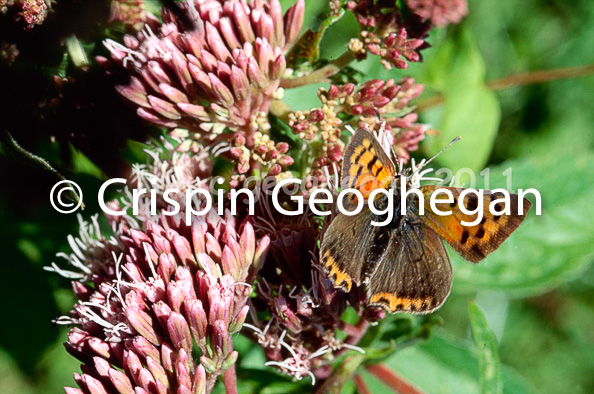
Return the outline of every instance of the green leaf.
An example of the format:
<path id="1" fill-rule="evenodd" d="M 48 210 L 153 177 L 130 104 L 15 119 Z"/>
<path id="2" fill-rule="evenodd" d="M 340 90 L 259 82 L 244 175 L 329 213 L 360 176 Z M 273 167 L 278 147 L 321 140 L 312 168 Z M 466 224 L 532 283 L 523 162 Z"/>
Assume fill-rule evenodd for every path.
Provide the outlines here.
<path id="1" fill-rule="evenodd" d="M 478 357 L 480 389 L 481 393 L 502 393 L 502 388 L 501 365 L 498 352 L 498 345 L 496 337 L 490 328 L 484 314 L 474 302 L 469 302 L 469 311 L 472 335 L 474 341 L 476 352 Z"/>
<path id="2" fill-rule="evenodd" d="M 435 154 L 456 137 L 461 135 L 464 139 L 454 147 L 440 156 L 439 163 L 454 170 L 466 167 L 479 171 L 486 163 L 490 155 L 498 128 L 501 114 L 500 107 L 495 95 L 485 86 L 485 64 L 474 37 L 469 29 L 461 26 L 455 35 L 440 46 L 432 57 L 427 73 L 428 85 L 442 93 L 445 101 L 441 115 L 435 125 L 441 134 L 428 140 L 427 147 L 430 153 Z"/>
<path id="3" fill-rule="evenodd" d="M 438 325 L 442 324 L 442 319 L 437 315 L 414 316 L 406 314 L 388 315 L 379 325 L 369 327 L 366 334 L 359 343 L 358 346 L 362 347 L 366 353 L 366 360 L 375 363 L 379 362 L 388 357 L 395 351 L 418 343 L 431 337 L 433 329 Z"/>
<path id="4" fill-rule="evenodd" d="M 327 29 L 333 24 L 342 18 L 345 12 L 344 8 L 346 3 L 346 0 L 340 0 L 338 7 L 339 11 L 335 14 L 331 12 L 325 18 L 317 30 L 315 32 L 311 29 L 306 30 L 293 46 L 287 55 L 287 65 L 291 68 L 295 68 L 303 62 L 307 62 L 310 66 L 319 60 L 320 54 L 320 44 Z"/>
<path id="5" fill-rule="evenodd" d="M 400 350 L 383 362 L 404 379 L 423 391 L 431 393 L 476 393 L 480 391 L 478 362 L 476 356 L 468 343 L 459 341 L 437 332 L 429 341 L 417 346 Z M 503 388 L 503 393 L 528 393 L 533 391 L 530 385 L 511 367 L 503 366 L 502 370 Z M 367 380 L 368 376 L 361 374 Z"/>
<path id="6" fill-rule="evenodd" d="M 502 173 L 511 168 L 511 186 L 515 189 L 533 188 L 539 191 L 542 198 L 542 215 L 537 217 L 534 205 L 525 221 L 503 244 L 499 249 L 477 265 L 471 265 L 455 253 L 450 253 L 454 267 L 454 291 L 458 293 L 473 293 L 480 290 L 497 290 L 506 292 L 510 296 L 527 296 L 546 292 L 569 280 L 573 279 L 589 267 L 594 259 L 594 203 L 594 184 L 589 180 L 594 179 L 594 155 L 588 154 L 579 156 L 551 157 L 546 162 L 539 159 L 527 159 L 507 162 L 500 166 L 490 169 L 488 186 L 483 179 L 478 179 L 476 186 L 488 188 L 508 187 L 508 180 Z M 534 204 L 534 199 L 528 195 Z"/>

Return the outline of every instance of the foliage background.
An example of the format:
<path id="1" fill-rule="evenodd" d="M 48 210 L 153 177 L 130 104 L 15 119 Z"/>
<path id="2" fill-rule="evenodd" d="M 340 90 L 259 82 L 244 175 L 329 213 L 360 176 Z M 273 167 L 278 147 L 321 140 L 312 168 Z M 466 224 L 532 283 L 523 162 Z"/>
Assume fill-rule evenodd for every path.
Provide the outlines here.
<path id="1" fill-rule="evenodd" d="M 591 266 L 594 256 L 594 126 L 594 80 L 592 76 L 514 87 L 494 93 L 484 83 L 522 72 L 593 64 L 594 11 L 589 0 L 564 1 L 558 0 L 471 0 L 469 16 L 461 24 L 432 34 L 423 64 L 412 64 L 409 70 L 385 70 L 371 59 L 351 66 L 369 78 L 396 78 L 409 74 L 427 86 L 419 104 L 428 106 L 421 114 L 423 121 L 433 124 L 442 134 L 422 142 L 420 156 L 432 154 L 457 134 L 464 139 L 441 157 L 439 163 L 455 171 L 466 166 L 477 171 L 490 167 L 489 187 L 506 187 L 505 169 L 512 168 L 512 188 L 536 188 L 542 195 L 542 217 L 531 214 L 524 225 L 495 253 L 478 266 L 472 266 L 451 253 L 455 277 L 452 295 L 438 314 L 444 321 L 428 341 L 396 352 L 384 362 L 419 389 L 430 392 L 479 392 L 479 366 L 471 335 L 468 301 L 474 298 L 483 311 L 499 343 L 504 392 L 594 392 L 594 272 Z M 0 386 L 6 392 L 54 392 L 64 385 L 73 385 L 72 372 L 79 370 L 79 362 L 62 350 L 67 329 L 52 326 L 51 319 L 67 312 L 74 301 L 67 282 L 41 269 L 55 259 L 55 252 L 67 249 L 66 236 L 76 231 L 76 218 L 55 213 L 47 200 L 52 181 L 41 171 L 4 156 L 0 159 L 0 232 L 2 273 L 0 283 L 3 323 L 0 327 Z M 72 156 L 73 169 L 67 170 L 58 147 L 48 142 L 16 134 L 17 141 L 47 159 L 92 196 L 106 177 L 81 153 L 63 146 Z M 333 58 L 344 52 L 345 38 L 357 34 L 357 24 L 349 14 L 329 30 L 322 45 L 322 57 Z M 306 109 L 318 105 L 315 85 L 286 92 L 286 102 L 295 109 Z M 263 354 L 238 337 L 237 350 L 247 349 L 240 362 L 242 367 L 263 368 Z M 306 25 L 317 27 L 325 10 L 324 2 L 307 2 Z M 123 153 L 131 161 L 140 159 L 141 144 L 130 142 Z M 387 388 L 363 371 L 362 375 L 372 390 Z M 84 217 L 98 211 L 97 202 L 87 197 Z M 431 106 L 428 100 L 442 94 L 443 103 Z M 287 388 L 281 379 L 275 389 L 282 391 Z"/>

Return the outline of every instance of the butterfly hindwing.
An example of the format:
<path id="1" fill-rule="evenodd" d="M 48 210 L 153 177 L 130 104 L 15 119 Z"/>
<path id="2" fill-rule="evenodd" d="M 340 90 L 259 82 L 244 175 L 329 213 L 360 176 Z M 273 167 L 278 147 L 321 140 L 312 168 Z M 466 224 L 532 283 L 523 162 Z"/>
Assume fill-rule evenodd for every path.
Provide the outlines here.
<path id="1" fill-rule="evenodd" d="M 395 175 L 395 166 L 377 140 L 369 131 L 359 128 L 353 137 L 345 152 L 342 173 L 342 187 L 358 189 L 366 199 L 372 191 L 378 188 L 389 188 Z"/>
<path id="2" fill-rule="evenodd" d="M 531 206 L 530 202 L 524 198 L 521 202 L 518 195 L 509 192 L 509 201 L 510 215 L 493 215 L 489 209 L 490 205 L 493 201 L 497 212 L 501 212 L 504 208 L 503 193 L 483 189 L 482 208 L 482 219 L 478 224 L 471 226 L 463 226 L 460 222 L 473 223 L 476 219 L 478 214 L 468 215 L 461 211 L 458 204 L 463 188 L 443 187 L 433 185 L 420 187 L 424 197 L 425 214 L 418 217 L 446 241 L 463 257 L 472 262 L 479 262 L 501 245 L 522 222 Z M 452 212 L 447 216 L 438 216 L 432 209 L 430 205 L 431 195 L 439 188 L 450 190 L 454 198 L 454 203 L 444 203 L 436 202 L 436 208 L 442 212 Z M 476 210 L 480 202 L 477 194 L 471 193 L 464 196 L 462 203 L 468 211 Z M 437 201 L 447 198 L 442 192 L 438 197 Z M 521 203 L 523 208 L 523 214 L 518 214 L 518 208 Z"/>
<path id="3" fill-rule="evenodd" d="M 365 281 L 365 272 L 370 270 L 369 265 L 375 260 L 368 247 L 380 237 L 383 232 L 381 227 L 371 226 L 372 216 L 370 210 L 364 210 L 356 216 L 350 216 L 339 214 L 335 217 L 324 235 L 321 245 L 320 256 L 322 265 L 326 273 L 333 282 L 334 286 L 349 292 L 354 284 L 359 285 Z"/>
<path id="4" fill-rule="evenodd" d="M 370 305 L 378 305 L 392 313 L 399 312 L 405 312 L 421 314 L 430 312 L 438 308 L 444 303 L 450 292 L 452 281 L 452 273 L 450 261 L 442 241 L 434 231 L 422 223 L 409 224 L 405 221 L 399 228 L 390 231 L 390 240 L 384 254 L 375 271 L 368 281 L 368 297 Z"/>

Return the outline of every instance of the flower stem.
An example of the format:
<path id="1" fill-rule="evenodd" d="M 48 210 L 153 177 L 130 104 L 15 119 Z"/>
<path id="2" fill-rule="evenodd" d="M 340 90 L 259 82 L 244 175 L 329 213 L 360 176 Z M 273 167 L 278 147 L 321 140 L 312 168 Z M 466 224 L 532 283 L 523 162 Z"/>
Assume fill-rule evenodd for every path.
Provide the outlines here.
<path id="1" fill-rule="evenodd" d="M 351 326 L 351 330 L 349 330 L 347 338 L 343 342 L 351 345 L 355 345 L 359 342 L 366 332 L 370 324 L 366 319 L 360 318 L 355 326 Z"/>
<path id="2" fill-rule="evenodd" d="M 337 370 L 316 389 L 316 393 L 340 393 L 344 385 L 350 378 L 360 365 L 365 359 L 365 355 L 361 354 L 355 354 L 355 355 L 348 357 L 338 366 Z"/>
<path id="3" fill-rule="evenodd" d="M 287 89 L 295 88 L 315 83 L 325 82 L 331 76 L 335 75 L 343 68 L 355 59 L 355 57 L 352 52 L 348 51 L 330 63 L 305 76 L 282 80 L 280 84 L 281 87 Z"/>
<path id="4" fill-rule="evenodd" d="M 371 391 L 360 374 L 356 374 L 353 378 L 353 379 L 357 392 L 361 394 L 371 394 Z"/>
<path id="5" fill-rule="evenodd" d="M 342 329 L 347 335 L 343 342 L 350 345 L 357 345 L 361 339 L 365 334 L 370 324 L 367 320 L 361 317 L 358 322 L 354 325 L 344 324 Z M 346 347 L 343 347 L 335 352 L 335 356 L 337 357 L 343 354 L 350 349 Z"/>
<path id="6" fill-rule="evenodd" d="M 593 65 L 562 68 L 549 70 L 541 70 L 532 72 L 516 74 L 505 77 L 495 80 L 487 82 L 487 86 L 494 91 L 504 90 L 512 87 L 525 85 L 566 79 L 588 75 L 594 73 L 594 63 Z"/>
<path id="7" fill-rule="evenodd" d="M 382 363 L 376 364 L 368 365 L 364 368 L 389 387 L 396 393 L 403 394 L 420 394 L 423 392 L 420 391 L 411 384 L 402 378 L 398 375 L 392 370 Z"/>
<path id="8" fill-rule="evenodd" d="M 332 373 L 332 375 L 321 384 L 316 391 L 318 393 L 340 393 L 343 386 L 355 372 L 359 366 L 365 359 L 365 354 L 356 354 L 346 358 L 344 362 Z M 370 324 L 367 320 L 362 317 L 360 317 L 358 322 L 354 325 L 345 325 L 343 328 L 347 336 L 343 342 L 352 345 L 357 345 L 366 332 Z M 349 350 L 348 348 L 344 347 L 336 352 L 335 353 L 335 357 L 337 357 Z"/>
<path id="9" fill-rule="evenodd" d="M 223 381 L 226 393 L 229 394 L 236 394 L 238 393 L 237 388 L 237 384 L 236 369 L 234 364 L 230 368 L 225 371 L 223 377 Z"/>
<path id="10" fill-rule="evenodd" d="M 486 86 L 493 91 L 500 91 L 514 87 L 532 84 L 548 82 L 572 78 L 594 74 L 594 63 L 593 65 L 572 67 L 563 68 L 548 70 L 542 70 L 525 73 L 520 73 L 511 75 L 498 79 L 486 82 Z M 435 95 L 419 102 L 417 106 L 418 110 L 422 111 L 439 105 L 444 102 L 444 95 Z"/>

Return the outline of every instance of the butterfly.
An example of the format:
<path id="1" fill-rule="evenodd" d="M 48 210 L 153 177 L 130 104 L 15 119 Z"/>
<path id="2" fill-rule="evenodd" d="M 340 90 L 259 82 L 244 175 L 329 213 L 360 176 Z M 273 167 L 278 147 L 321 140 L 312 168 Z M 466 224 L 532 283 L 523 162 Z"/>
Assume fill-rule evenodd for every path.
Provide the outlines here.
<path id="1" fill-rule="evenodd" d="M 399 178 L 407 175 L 404 171 L 397 172 L 395 165 L 374 135 L 360 127 L 355 133 L 345 152 L 341 178 L 342 187 L 358 189 L 366 200 L 375 189 L 382 188 L 387 189 L 395 183 L 394 213 L 393 218 L 386 226 L 373 226 L 371 221 L 382 222 L 383 218 L 365 207 L 359 214 L 350 216 L 340 213 L 331 221 L 323 236 L 320 249 L 320 260 L 324 270 L 336 288 L 349 292 L 354 285 L 366 284 L 368 305 L 379 306 L 392 313 L 403 312 L 418 314 L 430 313 L 440 307 L 449 295 L 452 283 L 452 268 L 443 240 L 466 260 L 477 263 L 499 247 L 523 221 L 531 206 L 530 201 L 510 192 L 509 206 L 512 214 L 494 215 L 488 209 L 492 201 L 498 212 L 502 211 L 501 201 L 502 193 L 483 190 L 482 220 L 474 226 L 463 226 L 462 222 L 474 222 L 478 214 L 467 215 L 459 207 L 460 202 L 469 211 L 475 211 L 479 205 L 477 193 L 469 193 L 462 197 L 463 188 L 439 187 L 450 190 L 454 198 L 454 203 L 436 201 L 435 207 L 442 212 L 450 212 L 449 216 L 441 216 L 435 213 L 430 205 L 430 197 L 439 188 L 433 184 L 418 187 L 423 196 L 424 214 L 419 213 L 420 199 L 414 195 L 407 197 L 406 212 L 400 212 Z M 373 201 L 378 210 L 382 210 L 388 203 L 386 195 L 378 194 Z M 523 214 L 518 213 L 519 204 L 523 205 Z"/>

